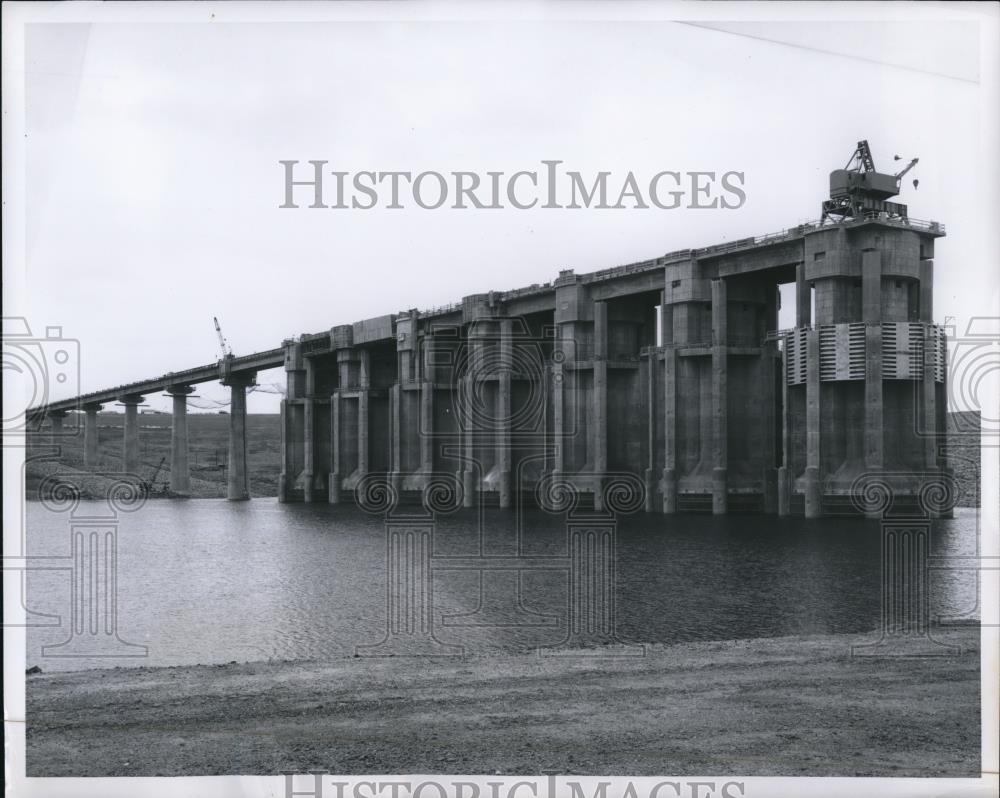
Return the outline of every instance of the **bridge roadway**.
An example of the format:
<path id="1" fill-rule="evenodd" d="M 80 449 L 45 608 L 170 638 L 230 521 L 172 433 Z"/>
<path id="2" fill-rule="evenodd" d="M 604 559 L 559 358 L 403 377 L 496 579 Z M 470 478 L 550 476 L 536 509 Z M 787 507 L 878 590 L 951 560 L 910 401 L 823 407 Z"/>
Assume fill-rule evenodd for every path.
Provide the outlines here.
<path id="1" fill-rule="evenodd" d="M 219 380 L 231 390 L 228 482 L 227 497 L 234 500 L 250 498 L 245 435 L 246 413 L 246 388 L 253 383 L 257 372 L 284 365 L 285 348 L 281 347 L 238 357 L 229 356 L 220 361 L 152 378 L 45 404 L 28 410 L 28 417 L 35 420 L 35 427 L 40 428 L 44 419 L 49 419 L 52 444 L 58 444 L 64 435 L 63 420 L 72 411 L 82 411 L 84 415 L 84 461 L 86 467 L 97 467 L 99 434 L 96 415 L 106 403 L 121 402 L 125 408 L 123 451 L 123 469 L 125 473 L 136 474 L 139 466 L 138 407 L 145 395 L 164 392 L 173 397 L 170 485 L 171 493 L 177 496 L 190 495 L 190 476 L 186 417 L 187 395 L 193 392 L 193 385 Z"/>

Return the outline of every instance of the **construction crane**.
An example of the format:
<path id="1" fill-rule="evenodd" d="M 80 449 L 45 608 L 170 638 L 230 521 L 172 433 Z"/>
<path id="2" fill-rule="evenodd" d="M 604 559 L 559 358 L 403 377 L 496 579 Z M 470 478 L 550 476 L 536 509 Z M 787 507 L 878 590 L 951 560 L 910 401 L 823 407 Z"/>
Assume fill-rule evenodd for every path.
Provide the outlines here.
<path id="1" fill-rule="evenodd" d="M 919 158 L 913 158 L 906 167 L 896 174 L 895 177 L 900 180 L 919 162 Z M 913 184 L 915 189 L 917 186 L 919 181 L 914 178 Z M 902 158 L 898 155 L 894 155 L 894 160 L 898 161 Z"/>
<path id="2" fill-rule="evenodd" d="M 221 352 L 222 360 L 233 356 L 232 350 L 223 334 L 217 317 L 213 316 L 213 320 Z"/>
<path id="3" fill-rule="evenodd" d="M 858 142 L 854 151 L 846 166 L 830 173 L 830 199 L 823 201 L 821 221 L 833 218 L 840 222 L 850 218 L 886 218 L 907 220 L 907 208 L 904 204 L 887 201 L 899 193 L 902 178 L 916 165 L 919 159 L 915 158 L 898 174 L 879 173 L 876 169 L 867 139 Z M 901 160 L 899 156 L 895 156 L 895 160 Z"/>

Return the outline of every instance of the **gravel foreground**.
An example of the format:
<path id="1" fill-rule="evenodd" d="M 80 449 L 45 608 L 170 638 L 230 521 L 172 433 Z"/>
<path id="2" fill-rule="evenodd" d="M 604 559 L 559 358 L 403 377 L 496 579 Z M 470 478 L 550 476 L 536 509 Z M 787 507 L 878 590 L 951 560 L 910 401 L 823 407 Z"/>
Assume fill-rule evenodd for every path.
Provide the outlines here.
<path id="1" fill-rule="evenodd" d="M 539 774 L 545 770 L 573 774 L 641 775 L 727 773 L 743 775 L 974 777 L 980 776 L 980 677 L 978 628 L 935 630 L 935 638 L 961 651 L 944 657 L 851 657 L 851 645 L 874 639 L 874 635 L 796 637 L 646 647 L 644 656 L 601 656 L 598 649 L 580 656 L 480 655 L 463 659 L 396 658 L 95 670 L 27 677 L 27 776 L 163 776 L 299 772 L 316 769 L 345 774 Z"/>

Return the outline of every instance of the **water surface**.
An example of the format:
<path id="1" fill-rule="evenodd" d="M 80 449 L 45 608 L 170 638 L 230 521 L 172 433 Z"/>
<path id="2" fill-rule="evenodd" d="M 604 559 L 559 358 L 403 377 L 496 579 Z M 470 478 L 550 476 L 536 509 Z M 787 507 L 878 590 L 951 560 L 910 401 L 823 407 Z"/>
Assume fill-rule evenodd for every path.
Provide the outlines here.
<path id="1" fill-rule="evenodd" d="M 26 511 L 29 554 L 51 557 L 50 570 L 29 573 L 26 604 L 35 615 L 34 621 L 52 625 L 29 628 L 27 662 L 51 670 L 140 665 L 173 665 L 269 659 L 311 659 L 343 656 L 386 637 L 386 522 L 352 507 L 277 503 L 271 498 L 242 503 L 217 500 L 151 501 L 135 513 L 117 516 L 118 634 L 122 640 L 148 647 L 144 658 L 42 657 L 40 648 L 69 638 L 71 516 L 32 501 Z M 865 520 L 780 518 L 764 516 L 637 515 L 620 517 L 617 524 L 616 635 L 623 642 L 663 643 L 816 633 L 867 633 L 879 626 L 881 606 L 881 531 L 878 523 Z M 433 634 L 442 643 L 464 646 L 466 651 L 553 646 L 566 638 L 569 591 L 566 518 L 535 511 L 517 517 L 496 509 L 439 516 L 433 530 Z M 933 616 L 978 618 L 976 571 L 958 570 L 959 557 L 975 555 L 978 510 L 959 509 L 954 520 L 935 521 L 931 537 L 932 564 L 929 601 Z M 514 555 L 519 548 L 524 558 L 544 558 L 549 567 L 521 571 L 519 605 L 517 571 L 481 573 L 468 568 L 473 557 Z M 106 503 L 82 502 L 76 516 L 107 514 Z M 446 556 L 462 558 L 466 570 L 448 570 Z"/>

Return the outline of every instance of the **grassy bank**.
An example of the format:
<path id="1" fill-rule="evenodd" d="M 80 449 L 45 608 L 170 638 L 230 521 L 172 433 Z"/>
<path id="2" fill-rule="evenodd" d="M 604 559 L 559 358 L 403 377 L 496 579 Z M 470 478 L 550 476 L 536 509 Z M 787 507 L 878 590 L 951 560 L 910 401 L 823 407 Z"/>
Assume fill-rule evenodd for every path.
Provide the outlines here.
<path id="1" fill-rule="evenodd" d="M 32 460 L 27 467 L 27 497 L 36 498 L 38 485 L 45 476 L 55 471 L 73 471 L 116 472 L 122 470 L 123 456 L 122 447 L 124 415 L 120 413 L 102 413 L 98 415 L 99 433 L 99 465 L 93 469 L 84 469 L 83 433 L 65 436 L 61 441 L 58 462 L 49 456 L 52 450 L 44 436 L 29 447 L 28 458 L 43 456 L 43 460 Z M 189 452 L 192 496 L 200 498 L 223 498 L 226 494 L 229 416 L 225 414 L 199 414 L 188 414 Z M 247 414 L 247 444 L 252 496 L 276 496 L 280 466 L 280 417 L 276 414 Z M 171 434 L 171 418 L 170 414 L 139 414 L 140 466 L 138 476 L 148 481 L 155 479 L 153 495 L 169 486 Z M 98 476 L 80 480 L 85 493 L 91 497 L 103 497 L 106 484 L 113 480 Z M 66 420 L 67 431 L 71 431 L 73 420 L 72 416 Z"/>
<path id="2" fill-rule="evenodd" d="M 852 658 L 850 647 L 860 636 L 818 636 L 650 647 L 639 657 L 505 655 L 464 659 L 342 659 L 337 661 L 101 670 L 31 676 L 27 683 L 27 775 L 132 776 L 218 774 L 275 774 L 280 770 L 326 769 L 334 773 L 539 773 L 545 769 L 580 774 L 662 774 L 978 776 L 980 738 L 978 629 L 949 629 L 935 636 L 962 651 L 955 656 Z"/>

